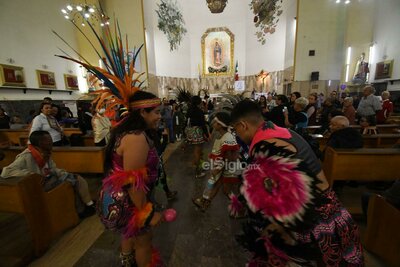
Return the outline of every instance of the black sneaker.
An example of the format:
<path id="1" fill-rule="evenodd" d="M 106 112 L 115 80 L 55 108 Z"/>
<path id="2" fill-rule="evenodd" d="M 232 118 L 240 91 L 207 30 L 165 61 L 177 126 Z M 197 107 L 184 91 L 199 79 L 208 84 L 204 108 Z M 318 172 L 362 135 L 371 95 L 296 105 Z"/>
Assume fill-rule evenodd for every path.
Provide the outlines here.
<path id="1" fill-rule="evenodd" d="M 166 196 L 168 201 L 171 201 L 175 199 L 178 192 L 176 191 L 168 191 L 170 192 L 166 192 Z"/>

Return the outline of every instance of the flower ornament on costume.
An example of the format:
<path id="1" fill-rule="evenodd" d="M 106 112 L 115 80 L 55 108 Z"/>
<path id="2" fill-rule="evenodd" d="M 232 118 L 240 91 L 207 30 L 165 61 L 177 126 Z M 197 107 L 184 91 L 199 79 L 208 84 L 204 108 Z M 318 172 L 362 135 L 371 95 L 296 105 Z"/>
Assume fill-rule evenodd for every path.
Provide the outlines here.
<path id="1" fill-rule="evenodd" d="M 301 170 L 300 164 L 301 160 L 287 156 L 291 153 L 283 148 L 279 148 L 272 144 L 266 142 L 255 151 L 253 164 L 249 165 L 243 175 L 243 184 L 241 188 L 241 192 L 245 198 L 250 209 L 255 213 L 260 212 L 265 218 L 272 219 L 285 224 L 291 225 L 295 225 L 296 221 L 302 221 L 302 218 L 308 206 L 312 204 L 313 200 L 312 194 L 313 186 L 312 178 L 305 172 Z"/>
<path id="2" fill-rule="evenodd" d="M 239 197 L 232 193 L 229 196 L 230 200 L 230 204 L 228 205 L 228 209 L 230 216 L 236 217 L 239 216 L 242 211 L 244 207 L 244 206 L 240 200 L 239 201 Z"/>

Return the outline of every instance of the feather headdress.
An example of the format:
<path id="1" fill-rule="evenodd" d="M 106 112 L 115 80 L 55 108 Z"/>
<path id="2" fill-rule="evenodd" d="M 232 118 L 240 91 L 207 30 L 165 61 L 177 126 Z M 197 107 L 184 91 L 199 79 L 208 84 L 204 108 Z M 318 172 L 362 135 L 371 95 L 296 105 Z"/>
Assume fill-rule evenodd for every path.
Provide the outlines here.
<path id="1" fill-rule="evenodd" d="M 99 44 L 102 50 L 98 51 L 91 41 L 73 20 L 70 21 L 89 43 L 96 53 L 103 64 L 104 68 L 98 67 L 91 64 L 86 59 L 58 34 L 53 29 L 53 33 L 57 36 L 79 56 L 79 60 L 72 57 L 60 49 L 66 55 L 55 55 L 57 56 L 77 63 L 86 68 L 88 72 L 92 73 L 97 79 L 103 83 L 105 89 L 97 90 L 92 93 L 99 96 L 92 102 L 97 103 L 96 109 L 106 106 L 108 110 L 117 105 L 129 106 L 129 97 L 140 89 L 144 81 L 140 81 L 145 72 L 139 73 L 135 70 L 135 62 L 143 46 L 142 44 L 138 49 L 134 49 L 133 53 L 128 51 L 128 40 L 126 36 L 125 41 L 125 48 L 118 21 L 114 20 L 114 27 L 113 31 L 107 22 L 102 28 L 102 34 L 98 33 L 88 19 L 86 23 L 95 37 L 95 39 Z M 99 12 L 104 13 L 100 4 Z"/>

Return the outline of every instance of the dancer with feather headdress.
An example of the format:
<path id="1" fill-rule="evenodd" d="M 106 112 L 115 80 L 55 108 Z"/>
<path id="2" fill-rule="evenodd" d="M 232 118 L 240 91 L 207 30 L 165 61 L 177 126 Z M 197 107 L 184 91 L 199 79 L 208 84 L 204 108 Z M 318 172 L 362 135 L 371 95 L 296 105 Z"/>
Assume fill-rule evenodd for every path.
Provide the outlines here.
<path id="1" fill-rule="evenodd" d="M 112 129 L 110 141 L 106 149 L 106 155 L 104 164 L 106 176 L 103 180 L 103 184 L 98 203 L 98 212 L 102 222 L 109 229 L 121 234 L 121 252 L 120 256 L 122 266 L 161 266 L 160 256 L 157 251 L 152 248 L 152 229 L 162 221 L 162 214 L 155 210 L 149 195 L 156 182 L 158 175 L 159 158 L 153 141 L 148 133 L 149 131 L 156 130 L 161 119 L 160 110 L 161 101 L 153 94 L 139 90 L 142 84 L 141 77 L 144 73 L 137 73 L 135 69 L 135 61 L 142 47 L 134 51 L 132 60 L 128 53 L 129 49 L 127 39 L 124 47 L 119 25 L 116 21 L 113 32 L 108 24 L 103 27 L 101 34 L 97 33 L 90 21 L 86 21 L 99 43 L 102 50 L 98 52 L 95 47 L 75 23 L 71 21 L 93 47 L 105 67 L 101 68 L 92 65 L 55 32 L 67 45 L 75 51 L 82 60 L 76 59 L 68 55 L 60 55 L 59 57 L 76 62 L 84 67 L 105 85 L 105 89 L 94 91 L 99 97 L 93 102 L 97 103 L 97 109 L 105 107 L 109 110 L 118 105 L 126 108 L 127 112 L 122 120 Z"/>
<path id="2" fill-rule="evenodd" d="M 233 125 L 238 136 L 249 145 L 250 162 L 243 174 L 243 183 L 241 187 L 241 193 L 248 208 L 249 218 L 244 225 L 243 234 L 238 236 L 238 241 L 254 255 L 247 266 L 255 267 L 264 266 L 327 266 L 331 267 L 344 266 L 364 266 L 362 248 L 357 226 L 347 211 L 341 204 L 327 182 L 325 178 L 319 162 L 309 146 L 299 135 L 292 131 L 264 121 L 260 107 L 254 102 L 247 99 L 238 103 L 232 111 Z"/>

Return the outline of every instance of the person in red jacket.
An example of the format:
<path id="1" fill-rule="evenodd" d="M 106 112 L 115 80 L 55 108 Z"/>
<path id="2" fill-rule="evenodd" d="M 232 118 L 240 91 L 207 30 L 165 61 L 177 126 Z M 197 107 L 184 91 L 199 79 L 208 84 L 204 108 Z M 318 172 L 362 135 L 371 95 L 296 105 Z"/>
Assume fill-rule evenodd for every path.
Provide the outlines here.
<path id="1" fill-rule="evenodd" d="M 393 111 L 393 104 L 390 100 L 390 95 L 389 91 L 385 91 L 381 93 L 382 99 L 382 108 L 377 114 L 377 123 L 380 124 L 386 123 L 386 121 L 390 116 Z"/>

